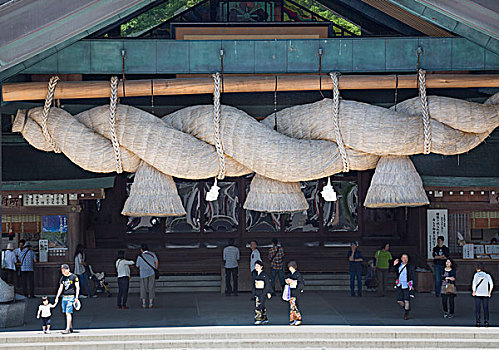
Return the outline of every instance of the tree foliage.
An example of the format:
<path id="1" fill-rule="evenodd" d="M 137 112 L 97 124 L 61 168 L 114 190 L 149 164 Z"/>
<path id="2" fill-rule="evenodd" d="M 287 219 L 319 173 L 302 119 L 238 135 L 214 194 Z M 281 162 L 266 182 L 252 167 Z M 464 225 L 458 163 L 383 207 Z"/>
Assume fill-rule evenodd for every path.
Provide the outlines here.
<path id="1" fill-rule="evenodd" d="M 204 0 L 170 0 L 160 5 L 155 7 L 132 19 L 121 26 L 121 35 L 124 37 L 134 36 L 161 23 L 170 19 L 179 13 L 198 4 Z M 360 36 L 361 32 L 360 27 L 357 26 L 340 17 L 319 3 L 313 0 L 293 0 L 293 1 L 314 13 Z"/>

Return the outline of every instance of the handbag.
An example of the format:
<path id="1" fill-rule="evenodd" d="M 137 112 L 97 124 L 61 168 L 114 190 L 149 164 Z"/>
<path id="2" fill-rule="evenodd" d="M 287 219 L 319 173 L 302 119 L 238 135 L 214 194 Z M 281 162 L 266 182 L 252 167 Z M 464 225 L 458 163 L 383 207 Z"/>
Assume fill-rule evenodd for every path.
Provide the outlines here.
<path id="1" fill-rule="evenodd" d="M 138 256 L 141 257 L 147 265 L 148 265 L 154 270 L 155 278 L 157 281 L 160 277 L 160 273 L 158 269 L 157 269 L 148 262 L 142 255 L 142 254 Z"/>
<path id="2" fill-rule="evenodd" d="M 282 295 L 282 299 L 285 301 L 289 301 L 291 298 L 291 290 L 290 285 L 285 285 Z"/>
<path id="3" fill-rule="evenodd" d="M 21 269 L 24 262 L 29 251 L 29 249 L 28 249 L 25 254 L 24 254 L 19 266 L 17 267 L 19 267 L 16 272 L 17 272 L 18 277 L 22 276 L 21 275 Z"/>
<path id="4" fill-rule="evenodd" d="M 446 283 L 444 290 L 444 294 L 448 295 L 451 294 L 456 294 L 456 289 L 455 284 L 448 283 L 447 285 Z"/>

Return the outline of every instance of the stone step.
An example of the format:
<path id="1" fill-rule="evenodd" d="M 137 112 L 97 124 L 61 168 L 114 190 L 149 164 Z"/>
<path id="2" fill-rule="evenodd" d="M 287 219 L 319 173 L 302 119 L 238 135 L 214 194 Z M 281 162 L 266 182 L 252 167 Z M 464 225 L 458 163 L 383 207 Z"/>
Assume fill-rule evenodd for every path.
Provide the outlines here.
<path id="1" fill-rule="evenodd" d="M 142 339 L 114 341 L 105 340 L 93 341 L 70 341 L 68 336 L 64 342 L 51 342 L 41 341 L 34 344 L 21 343 L 13 344 L 1 344 L 0 349 L 25 350 L 60 350 L 64 349 L 79 350 L 89 350 L 145 349 L 248 349 L 252 348 L 259 349 L 298 349 L 302 348 L 311 349 L 337 348 L 342 349 L 346 348 L 367 349 L 377 348 L 390 349 L 423 349 L 438 348 L 443 349 L 451 347 L 458 349 L 496 349 L 499 343 L 496 339 L 460 339 L 459 341 L 449 338 L 430 339 L 414 338 L 399 339 L 385 338 L 337 339 L 304 338 L 292 336 L 270 339 L 255 335 L 255 339 L 204 339 L 200 337 L 196 339 L 166 340 L 156 340 Z"/>

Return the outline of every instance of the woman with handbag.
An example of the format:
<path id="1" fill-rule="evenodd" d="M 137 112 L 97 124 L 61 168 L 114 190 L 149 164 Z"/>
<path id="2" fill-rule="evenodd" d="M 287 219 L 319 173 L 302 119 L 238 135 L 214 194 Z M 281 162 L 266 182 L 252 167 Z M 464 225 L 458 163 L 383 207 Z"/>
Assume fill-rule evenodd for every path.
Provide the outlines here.
<path id="1" fill-rule="evenodd" d="M 447 258 L 445 265 L 441 278 L 442 282 L 441 291 L 442 304 L 444 313 L 443 318 L 452 318 L 454 315 L 454 299 L 456 295 L 456 289 L 455 285 L 456 277 L 456 272 L 453 261 Z"/>
<path id="2" fill-rule="evenodd" d="M 288 264 L 288 268 L 290 272 L 289 276 L 285 281 L 288 286 L 289 284 L 290 292 L 289 304 L 290 308 L 290 326 L 299 326 L 302 322 L 302 317 L 298 307 L 299 294 L 303 292 L 304 281 L 302 276 L 297 270 L 297 265 L 295 261 L 290 261 Z"/>

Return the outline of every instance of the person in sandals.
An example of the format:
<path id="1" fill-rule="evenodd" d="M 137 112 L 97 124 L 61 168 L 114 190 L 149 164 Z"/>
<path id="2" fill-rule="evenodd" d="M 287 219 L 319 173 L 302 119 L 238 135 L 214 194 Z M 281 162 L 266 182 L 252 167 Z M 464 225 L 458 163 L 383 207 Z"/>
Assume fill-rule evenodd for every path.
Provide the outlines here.
<path id="1" fill-rule="evenodd" d="M 266 300 L 271 298 L 272 288 L 270 284 L 270 280 L 267 274 L 263 270 L 264 266 L 261 260 L 260 261 L 255 262 L 255 270 L 253 274 L 252 292 L 255 299 L 255 325 L 268 324 L 268 318 L 266 312 Z"/>
<path id="2" fill-rule="evenodd" d="M 295 261 L 290 261 L 288 264 L 288 268 L 290 272 L 289 276 L 285 279 L 286 284 L 290 286 L 290 297 L 289 301 L 290 309 L 290 325 L 295 326 L 299 326 L 302 322 L 302 318 L 301 314 L 299 310 L 299 304 L 298 302 L 300 295 L 303 291 L 304 281 L 302 276 L 297 270 L 297 265 Z"/>

